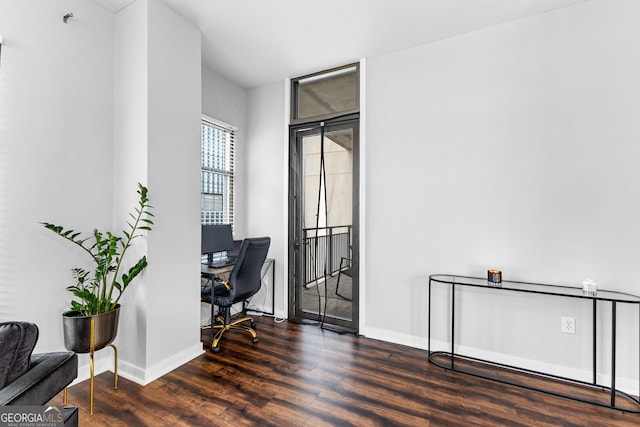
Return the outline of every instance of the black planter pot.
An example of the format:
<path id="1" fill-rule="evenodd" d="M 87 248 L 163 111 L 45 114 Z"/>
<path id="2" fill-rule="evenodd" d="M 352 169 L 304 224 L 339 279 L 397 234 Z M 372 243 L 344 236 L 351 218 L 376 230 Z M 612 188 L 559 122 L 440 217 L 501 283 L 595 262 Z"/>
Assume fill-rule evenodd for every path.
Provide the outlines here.
<path id="1" fill-rule="evenodd" d="M 88 316 L 78 316 L 77 313 L 71 312 L 63 314 L 64 343 L 67 350 L 77 353 L 89 353 L 92 351 L 91 344 L 91 321 L 94 320 L 94 342 L 93 351 L 99 350 L 111 344 L 117 335 L 120 305 L 118 304 L 114 310 L 96 315 Z"/>

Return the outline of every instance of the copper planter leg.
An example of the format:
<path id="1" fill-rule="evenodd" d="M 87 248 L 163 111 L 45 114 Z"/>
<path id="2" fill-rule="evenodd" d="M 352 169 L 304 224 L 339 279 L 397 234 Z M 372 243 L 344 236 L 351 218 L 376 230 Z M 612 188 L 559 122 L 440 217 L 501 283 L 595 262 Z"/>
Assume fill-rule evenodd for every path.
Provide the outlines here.
<path id="1" fill-rule="evenodd" d="M 110 344 L 114 351 L 114 389 L 118 389 L 118 352 L 117 348 L 114 344 Z"/>
<path id="2" fill-rule="evenodd" d="M 95 347 L 95 319 L 91 317 L 90 350 L 90 401 L 89 410 L 91 416 L 94 412 L 94 379 L 95 363 L 94 359 Z M 113 344 L 108 344 L 113 348 L 114 352 L 114 389 L 118 389 L 118 352 L 117 347 Z M 64 403 L 66 403 L 66 387 L 63 394 Z"/>
<path id="3" fill-rule="evenodd" d="M 95 319 L 91 317 L 90 349 L 90 415 L 93 415 L 94 405 L 94 358 L 95 336 Z"/>

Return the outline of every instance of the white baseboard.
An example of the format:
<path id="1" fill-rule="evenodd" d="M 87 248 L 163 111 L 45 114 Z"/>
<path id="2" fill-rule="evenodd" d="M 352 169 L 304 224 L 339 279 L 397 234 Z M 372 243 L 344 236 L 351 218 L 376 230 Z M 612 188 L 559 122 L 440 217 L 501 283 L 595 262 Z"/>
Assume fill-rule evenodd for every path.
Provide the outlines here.
<path id="1" fill-rule="evenodd" d="M 360 330 L 361 334 L 369 338 L 376 339 L 397 344 L 418 348 L 426 350 L 427 348 L 427 339 L 408 334 L 393 332 L 383 329 L 367 327 Z"/>
<path id="2" fill-rule="evenodd" d="M 159 378 L 204 353 L 202 343 L 198 342 L 189 348 L 166 359 L 145 370 L 139 367 L 122 360 L 118 360 L 118 374 L 122 377 L 141 385 L 144 386 Z M 94 368 L 94 376 L 109 371 L 113 372 L 114 364 L 112 351 L 110 355 L 98 358 L 96 353 Z M 86 359 L 86 361 L 79 360 L 78 377 L 72 382 L 71 386 L 86 380 L 90 378 L 89 355 L 79 355 L 81 359 Z"/>
<path id="3" fill-rule="evenodd" d="M 152 366 L 145 370 L 139 368 L 125 362 L 119 365 L 119 372 L 124 377 L 132 381 L 144 386 L 170 372 L 204 353 L 201 341 L 189 348 Z"/>
<path id="4" fill-rule="evenodd" d="M 105 372 L 113 369 L 113 352 L 109 350 L 111 354 L 107 356 L 106 354 L 108 350 L 104 350 L 103 354 L 95 353 L 94 358 L 94 376 L 97 376 Z M 87 354 L 78 354 L 78 375 L 74 381 L 69 385 L 72 386 L 89 379 L 90 377 L 90 356 Z"/>
<path id="5" fill-rule="evenodd" d="M 536 371 L 587 382 L 592 381 L 593 371 L 552 364 L 505 354 L 492 352 L 472 347 L 456 345 L 456 352 L 463 355 Z M 366 328 L 365 332 L 360 331 L 366 337 L 408 346 L 425 350 L 427 349 L 427 339 L 376 328 Z M 616 389 L 635 396 L 638 394 L 640 385 L 639 381 L 616 376 Z M 432 340 L 431 345 L 431 350 L 450 351 L 450 343 Z M 611 385 L 611 376 L 598 371 L 596 380 L 600 385 Z"/>

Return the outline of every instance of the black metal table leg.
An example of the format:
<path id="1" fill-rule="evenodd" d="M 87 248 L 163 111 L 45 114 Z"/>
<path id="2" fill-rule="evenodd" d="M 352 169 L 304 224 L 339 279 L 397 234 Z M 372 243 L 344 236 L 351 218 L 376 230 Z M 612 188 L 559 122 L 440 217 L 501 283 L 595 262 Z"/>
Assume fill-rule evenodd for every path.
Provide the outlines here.
<path id="1" fill-rule="evenodd" d="M 612 303 L 612 357 L 611 364 L 612 362 L 611 381 L 611 402 L 610 406 L 615 409 L 615 398 L 616 388 L 615 390 L 616 374 L 616 303 L 614 300 Z"/>
<path id="2" fill-rule="evenodd" d="M 430 358 L 431 352 L 430 348 L 431 338 L 430 340 L 431 332 L 431 303 L 432 295 L 431 297 L 432 284 L 432 280 L 433 279 L 429 278 L 428 297 L 428 341 L 427 345 L 428 355 Z"/>
<path id="3" fill-rule="evenodd" d="M 452 298 L 451 321 L 451 368 L 453 371 L 454 367 L 454 353 L 455 331 L 454 326 L 455 328 L 455 284 L 452 284 Z"/>
<path id="4" fill-rule="evenodd" d="M 593 362 L 593 384 L 596 385 L 597 383 L 597 353 L 596 349 L 597 339 L 597 302 L 594 298 L 593 303 L 593 328 L 592 326 L 593 332 L 593 356 L 592 358 Z"/>

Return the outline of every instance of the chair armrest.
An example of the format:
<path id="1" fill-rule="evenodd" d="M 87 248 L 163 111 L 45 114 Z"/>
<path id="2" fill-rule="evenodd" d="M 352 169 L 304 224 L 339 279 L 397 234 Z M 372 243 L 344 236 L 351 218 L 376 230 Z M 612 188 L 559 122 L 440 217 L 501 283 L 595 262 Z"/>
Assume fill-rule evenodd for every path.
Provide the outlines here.
<path id="1" fill-rule="evenodd" d="M 0 405 L 37 405 L 44 405 L 76 378 L 78 369 L 77 355 L 72 352 L 52 352 L 32 355 L 29 370 L 12 382 L 0 390 Z"/>

